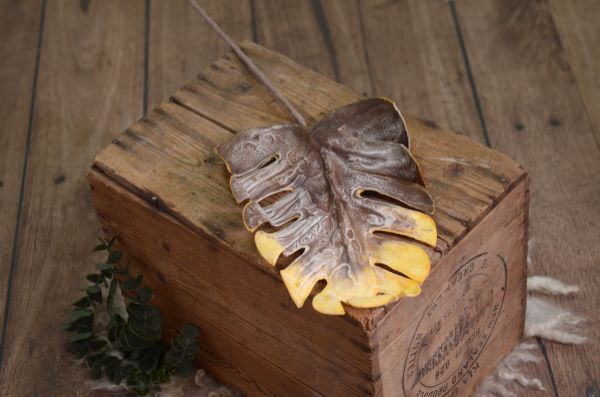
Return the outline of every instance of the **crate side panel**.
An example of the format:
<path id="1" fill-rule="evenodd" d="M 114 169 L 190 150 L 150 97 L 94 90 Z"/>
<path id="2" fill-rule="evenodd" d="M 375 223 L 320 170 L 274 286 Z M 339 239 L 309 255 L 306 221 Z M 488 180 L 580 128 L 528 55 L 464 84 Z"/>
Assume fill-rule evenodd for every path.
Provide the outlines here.
<path id="1" fill-rule="evenodd" d="M 371 389 L 371 352 L 366 334 L 359 323 L 344 317 L 319 315 L 309 307 L 298 310 L 293 304 L 281 282 L 268 272 L 262 272 L 206 236 L 201 236 L 171 217 L 158 211 L 138 197 L 97 172 L 91 172 L 90 178 L 95 206 L 106 230 L 119 236 L 120 249 L 139 260 L 138 269 L 144 275 L 145 279 L 169 305 L 162 308 L 167 318 L 180 310 L 193 314 L 195 322 L 201 327 L 222 334 L 253 351 L 265 360 L 319 391 L 346 395 L 363 394 Z"/>
<path id="2" fill-rule="evenodd" d="M 442 395 L 452 392 L 467 396 L 474 388 L 518 342 L 522 335 L 525 307 L 528 188 L 528 178 L 523 178 L 518 184 L 448 255 L 444 257 L 423 286 L 423 294 L 412 300 L 405 300 L 391 309 L 378 325 L 374 339 L 379 352 L 378 359 L 381 371 L 383 395 L 387 397 L 401 396 Z"/>

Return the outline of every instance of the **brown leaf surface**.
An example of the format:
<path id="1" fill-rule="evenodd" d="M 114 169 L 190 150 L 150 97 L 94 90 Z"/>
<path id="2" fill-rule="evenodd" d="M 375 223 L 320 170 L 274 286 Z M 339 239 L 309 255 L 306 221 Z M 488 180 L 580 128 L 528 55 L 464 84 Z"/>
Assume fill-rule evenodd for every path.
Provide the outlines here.
<path id="1" fill-rule="evenodd" d="M 428 275 L 430 267 L 428 255 L 418 242 L 435 246 L 437 233 L 434 221 L 428 214 L 433 213 L 433 201 L 426 189 L 416 162 L 409 152 L 409 138 L 403 118 L 392 101 L 373 97 L 338 109 L 327 115 L 307 131 L 297 125 L 277 125 L 250 129 L 240 133 L 216 149 L 232 174 L 231 189 L 238 204 L 247 201 L 243 214 L 245 225 L 252 233 L 267 223 L 278 229 L 273 232 L 258 230 L 255 235 L 255 242 L 260 254 L 273 266 L 282 254 L 288 256 L 301 251 L 300 255 L 280 273 L 296 306 L 301 307 L 319 280 L 326 280 L 326 287 L 313 298 L 313 306 L 317 311 L 328 314 L 344 314 L 342 302 L 357 307 L 374 307 L 386 304 L 404 296 L 414 296 L 420 293 L 420 285 Z"/>

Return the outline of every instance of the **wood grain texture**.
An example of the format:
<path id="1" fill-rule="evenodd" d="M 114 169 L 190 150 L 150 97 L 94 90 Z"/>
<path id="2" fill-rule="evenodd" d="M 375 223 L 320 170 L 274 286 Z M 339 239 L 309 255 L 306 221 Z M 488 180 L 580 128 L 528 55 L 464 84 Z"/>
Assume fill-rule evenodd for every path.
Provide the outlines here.
<path id="1" fill-rule="evenodd" d="M 132 269 L 143 273 L 146 281 L 162 297 L 163 309 L 167 321 L 180 323 L 175 313 L 182 312 L 202 329 L 204 349 L 210 348 L 221 361 L 215 361 L 210 357 L 198 357 L 199 363 L 224 381 L 234 384 L 251 395 L 282 395 L 282 377 L 296 380 L 290 383 L 290 390 L 306 390 L 303 380 L 322 393 L 326 390 L 337 395 L 364 395 L 366 380 L 370 373 L 367 335 L 361 328 L 341 317 L 321 316 L 309 307 L 299 310 L 294 306 L 281 282 L 270 273 L 253 271 L 252 265 L 232 251 L 219 248 L 205 232 L 200 235 L 164 213 L 156 211 L 155 207 L 98 172 L 91 172 L 90 177 L 95 205 L 102 223 L 109 233 L 118 233 L 120 248 L 137 259 Z M 233 380 L 229 369 L 240 372 L 241 376 Z M 256 366 L 264 366 L 265 373 L 256 373 Z M 243 346 L 250 352 L 240 354 L 238 346 Z M 233 343 L 236 347 L 226 348 L 227 343 Z M 246 360 L 249 353 L 253 360 Z M 244 373 L 251 381 L 245 381 Z"/>
<path id="2" fill-rule="evenodd" d="M 212 149 L 243 128 L 283 121 L 288 114 L 273 105 L 272 98 L 249 74 L 236 58 L 228 53 L 173 95 L 172 101 L 161 105 L 129 128 L 96 157 L 90 178 L 96 207 L 107 233 L 119 235 L 123 250 L 138 259 L 148 282 L 164 297 L 164 313 L 186 312 L 207 331 L 233 340 L 297 379 L 302 379 L 319 393 L 339 395 L 375 395 L 384 391 L 389 395 L 398 395 L 399 391 L 390 386 L 382 387 L 379 369 L 374 367 L 372 350 L 389 346 L 390 340 L 397 337 L 397 327 L 378 328 L 388 313 L 403 311 L 393 323 L 407 325 L 407 312 L 424 303 L 400 301 L 381 308 L 368 310 L 348 309 L 348 317 L 320 316 L 309 307 L 298 310 L 291 303 L 275 269 L 264 264 L 254 249 L 251 236 L 242 225 L 241 210 L 230 197 L 227 171 Z M 505 251 L 511 261 L 511 307 L 523 308 L 524 230 L 524 192 L 506 202 L 525 177 L 525 171 L 510 159 L 462 136 L 409 115 L 405 115 L 412 140 L 413 154 L 419 160 L 437 206 L 436 218 L 440 234 L 437 251 L 430 252 L 435 261 L 433 271 L 448 276 L 463 258 L 446 267 L 445 256 L 483 219 L 505 219 L 493 208 L 502 201 L 507 214 L 521 214 L 521 221 L 503 242 L 513 241 L 517 254 Z M 245 41 L 242 48 L 311 122 L 333 108 L 360 98 L 358 94 L 269 50 Z M 499 348 L 481 358 L 486 372 L 520 336 L 518 327 L 507 333 Z M 253 396 L 273 393 L 278 384 L 268 385 L 268 376 L 261 376 L 252 383 L 243 382 L 238 385 Z M 205 342 L 242 374 L 247 374 L 252 368 L 234 352 L 231 358 L 210 338 Z M 386 369 L 400 367 L 393 360 L 406 356 L 406 351 L 393 352 L 386 356 Z M 200 361 L 226 380 L 232 381 L 218 363 Z M 511 310 L 517 319 L 504 318 L 501 324 L 519 324 L 523 310 Z M 472 245 L 482 245 L 483 234 L 476 233 Z M 486 236 L 504 228 L 497 225 L 486 229 Z M 389 383 L 397 378 L 397 372 L 387 372 Z M 395 340 L 399 347 L 406 348 L 407 340 Z M 168 322 L 178 322 L 168 313 Z"/>
<path id="3" fill-rule="evenodd" d="M 593 216 L 598 194 L 597 185 L 587 179 L 598 164 L 589 162 L 589 154 L 598 142 L 597 55 L 597 2 L 589 0 L 537 2 L 491 1 L 484 5 L 477 4 L 473 12 L 464 11 L 479 2 L 463 2 L 458 3 L 461 24 L 470 23 L 470 29 L 463 28 L 477 83 L 482 79 L 487 80 L 479 94 L 487 96 L 484 112 L 493 135 L 493 145 L 504 142 L 500 148 L 528 165 L 535 163 L 532 180 L 534 220 L 533 273 L 553 274 L 584 285 L 584 295 L 569 299 L 564 305 L 583 307 L 593 320 L 592 325 L 598 327 L 594 310 L 598 302 L 591 294 L 595 287 L 597 273 L 590 265 L 598 253 L 593 239 L 598 237 L 598 218 Z M 481 141 L 480 126 L 465 89 L 467 78 L 452 25 L 449 21 L 450 9 L 447 2 L 431 1 L 328 1 L 319 2 L 330 33 L 340 72 L 339 79 L 359 93 L 394 96 L 401 102 L 401 107 L 425 118 L 461 131 Z M 8 105 L 2 108 L 0 139 L 0 178 L 4 186 L 0 188 L 0 213 L 15 216 L 11 202 L 17 190 L 8 187 L 16 174 L 5 171 L 18 165 L 22 140 L 21 132 L 26 126 L 15 120 L 23 120 L 23 104 L 31 100 L 19 91 L 32 83 L 32 64 L 20 60 L 19 50 L 32 54 L 35 44 L 33 38 L 39 22 L 39 11 L 30 11 L 30 7 L 39 7 L 40 3 L 6 0 L 1 4 L 0 29 L 6 39 L 0 47 L 2 58 L 0 85 L 2 91 L 15 93 L 2 100 Z M 224 48 L 212 34 L 203 34 L 205 28 L 202 22 L 187 12 L 185 2 L 152 0 L 149 49 L 150 56 L 148 81 L 151 107 L 212 61 Z M 33 278 L 21 273 L 14 288 L 21 289 L 18 310 L 22 310 L 23 295 L 29 293 L 28 302 L 45 301 L 47 309 L 50 301 L 45 296 L 49 288 L 31 289 L 35 285 L 46 285 L 45 276 L 55 282 L 54 269 L 60 266 L 55 258 L 64 238 L 70 241 L 75 237 L 85 248 L 95 236 L 94 232 L 88 231 L 85 237 L 77 237 L 83 223 L 72 220 L 57 229 L 52 237 L 57 246 L 49 249 L 47 240 L 34 234 L 36 230 L 47 230 L 52 217 L 54 224 L 62 223 L 67 211 L 75 217 L 79 209 L 63 203 L 69 200 L 65 194 L 60 197 L 62 205 L 56 207 L 48 203 L 36 203 L 55 198 L 29 197 L 27 245 L 19 245 L 19 250 L 42 250 L 34 254 L 27 253 L 30 262 L 34 260 L 51 268 L 38 275 L 38 268 L 31 263 L 27 267 Z M 299 15 L 271 9 L 284 7 L 284 1 L 259 4 L 254 26 L 256 38 L 306 65 L 312 62 L 319 63 L 315 67 L 332 77 L 331 54 L 320 35 L 321 31 L 312 9 L 314 2 L 293 6 L 305 10 Z M 44 111 L 44 117 L 35 117 L 34 139 L 39 128 L 46 134 L 81 136 L 54 142 L 48 136 L 42 144 L 52 143 L 53 150 L 38 149 L 30 160 L 31 164 L 49 162 L 44 157 L 57 150 L 82 156 L 77 149 L 86 147 L 85 137 L 97 134 L 95 120 L 108 118 L 105 111 L 101 116 L 89 102 L 77 107 L 82 88 L 70 86 L 68 98 L 77 98 L 70 102 L 45 93 L 45 104 L 59 112 Z M 557 347 L 548 348 L 556 380 L 562 395 L 570 395 L 572 382 L 582 378 L 592 381 L 575 385 L 574 393 L 580 393 L 583 387 L 588 395 L 599 392 L 596 350 L 581 355 L 577 349 Z M 247 11 L 256 2 L 200 1 L 235 38 L 248 38 Z M 42 37 L 48 48 L 63 48 L 61 54 L 72 64 L 75 55 L 64 48 L 78 42 L 71 51 L 84 47 L 87 59 L 94 48 L 99 48 L 100 35 L 89 33 L 81 39 L 54 33 Z M 107 77 L 127 73 L 121 69 L 123 62 L 111 62 L 103 66 L 103 77 L 90 77 L 81 85 L 99 87 L 95 95 L 116 96 L 122 91 L 108 88 Z M 286 30 L 283 23 L 263 17 L 274 13 L 290 19 L 289 24 L 310 30 L 309 40 L 314 40 L 319 53 L 289 45 L 297 32 L 291 29 Z M 52 11 L 47 18 L 54 27 L 65 19 L 86 18 L 85 9 L 94 10 L 100 2 L 84 1 L 58 5 L 49 2 L 53 8 L 82 9 L 74 16 Z M 64 386 L 64 378 L 49 376 L 37 381 L 36 390 L 42 395 L 54 395 L 66 391 L 78 395 L 88 394 L 81 388 L 74 391 Z M 32 355 L 11 356 L 11 375 L 17 367 L 31 368 L 30 360 L 39 360 L 45 343 L 32 343 Z M 87 266 L 88 258 L 81 254 L 83 248 L 74 248 L 70 243 L 64 250 L 63 263 Z M 136 63 L 145 43 L 137 34 L 125 36 L 128 42 L 119 44 L 131 51 Z M 558 127 L 550 127 L 549 108 L 563 110 L 570 113 L 568 122 Z M 50 85 L 51 76 L 57 73 L 61 82 L 68 80 L 65 72 L 57 72 L 60 60 L 43 63 L 42 68 L 53 67 L 45 72 L 45 85 Z M 13 327 L 11 340 L 26 341 L 36 327 L 22 328 L 25 320 L 21 317 L 17 331 Z M 122 12 L 118 6 L 106 11 L 92 13 L 83 21 L 91 25 L 90 18 L 98 17 L 103 22 Z M 82 173 L 88 164 L 77 160 L 72 167 L 61 159 L 68 182 L 70 173 Z M 46 178 L 61 178 L 39 165 L 35 167 L 35 184 Z M 8 389 L 16 395 L 29 395 L 30 390 L 21 385 L 9 385 L 2 383 L 2 396 Z M 489 14 L 481 21 L 470 20 L 480 17 L 479 7 L 500 9 L 494 20 Z M 130 123 L 128 119 L 121 124 L 111 123 L 111 131 L 103 131 L 104 141 Z M 586 118 L 595 131 L 595 141 L 581 137 Z M 82 277 L 59 274 L 62 284 L 72 283 L 75 290 Z M 135 118 L 141 113 L 141 104 L 136 104 L 133 109 L 128 107 L 118 110 Z M 0 235 L 12 237 L 14 224 L 4 223 Z M 68 118 L 55 119 L 55 115 L 67 113 L 77 112 L 75 124 Z M 19 40 L 11 39 L 25 36 L 32 47 L 14 47 Z M 356 16 L 362 19 L 362 38 L 356 38 Z M 229 11 L 233 3 L 243 10 L 236 14 L 220 10 L 220 4 Z M 136 66 L 135 84 L 142 78 L 143 64 Z M 63 361 L 54 360 L 47 364 L 49 368 L 63 368 Z M 35 303 L 32 318 L 41 312 L 40 303 Z M 541 246 L 535 235 L 541 231 L 545 240 Z M 136 30 L 142 29 L 139 20 L 131 17 Z M 130 80 L 126 95 L 134 95 Z M 544 208 L 536 208 L 540 198 L 545 204 Z M 369 66 L 371 76 L 365 75 L 365 65 Z M 49 119 L 54 120 L 49 127 L 42 125 Z M 50 186 L 35 191 L 51 192 Z M 563 221 L 572 211 L 574 216 L 571 220 Z M 52 213 L 55 208 L 60 208 L 56 219 Z M 49 251 L 53 252 L 49 260 L 43 259 Z M 111 25 L 105 29 L 127 29 Z M 203 50 L 209 48 L 214 52 L 204 55 Z M 5 265 L 4 257 L 0 257 L 0 268 Z M 318 62 L 308 59 L 313 55 L 318 56 Z M 80 121 L 94 117 L 87 125 Z M 143 19 L 144 8 L 140 6 L 139 13 Z M 476 51 L 483 51 L 484 55 L 473 56 Z M 85 222 L 95 222 L 90 214 Z M 24 352 L 23 346 L 18 346 L 19 355 Z M 564 185 L 557 182 L 559 178 L 568 182 Z M 141 94 L 141 88 L 135 86 L 133 90 Z M 51 344 L 60 336 L 53 334 Z M 115 44 L 101 44 L 114 49 Z M 551 383 L 545 383 L 547 390 L 551 390 Z M 63 385 L 56 391 L 55 382 Z M 4 284 L 0 284 L 0 291 L 4 294 Z M 10 379 L 3 372 L 2 380 Z M 518 45 L 511 51 L 513 41 Z M 561 71 L 564 65 L 570 72 Z M 582 98 L 577 100 L 576 89 Z M 360 56 L 361 50 L 369 56 Z M 33 189 L 29 180 L 27 189 Z M 568 352 L 556 354 L 559 349 Z M 523 142 L 522 134 L 529 137 Z M 15 338 L 16 332 L 24 334 Z M 59 40 L 63 43 L 47 43 Z M 401 50 L 409 51 L 409 57 Z M 542 395 L 532 391 L 533 396 Z M 16 377 L 12 382 L 20 383 Z M 78 195 L 79 191 L 68 193 Z"/>
<path id="4" fill-rule="evenodd" d="M 88 371 L 74 364 L 66 348 L 67 334 L 62 331 L 60 325 L 72 302 L 80 295 L 78 288 L 94 262 L 89 247 L 100 233 L 89 197 L 85 174 L 96 151 L 109 142 L 111 136 L 141 115 L 142 102 L 144 1 L 62 2 L 51 1 L 47 5 L 44 38 L 41 52 L 40 67 L 22 219 L 6 343 L 0 378 L 3 396 L 67 395 L 85 395 L 89 393 L 82 380 Z"/>
<path id="5" fill-rule="evenodd" d="M 423 169 L 428 186 L 436 197 L 438 227 L 444 249 L 451 246 L 485 210 L 492 203 L 492 199 L 506 190 L 523 171 L 513 162 L 497 152 L 493 152 L 443 128 L 431 128 L 429 123 L 406 114 L 413 141 L 413 150 Z M 236 59 L 227 55 L 202 73 L 197 81 L 191 81 L 172 97 L 175 102 L 199 114 L 210 115 L 209 118 L 218 117 L 217 123 L 232 131 L 283 121 L 287 116 L 282 112 L 274 112 L 262 88 L 256 85 Z M 305 113 L 306 120 L 314 121 L 331 109 L 356 100 L 358 95 L 343 87 L 265 49 L 245 42 L 243 47 L 274 81 L 277 86 Z M 455 169 L 456 182 L 451 185 L 443 181 L 451 169 Z M 461 203 L 451 199 L 445 200 L 443 196 L 457 194 L 463 198 Z M 289 76 L 301 76 L 293 85 L 286 82 Z M 435 141 L 448 138 L 446 147 L 438 146 Z M 245 90 L 235 90 L 245 84 L 250 87 Z"/>
<path id="6" fill-rule="evenodd" d="M 358 10 L 353 2 L 338 0 L 319 0 L 288 2 L 284 8 L 280 0 L 253 1 L 255 21 L 255 34 L 254 41 L 264 46 L 287 56 L 306 67 L 343 84 L 363 95 L 372 93 L 367 62 L 364 56 L 364 44 L 362 40 Z"/>
<path id="7" fill-rule="evenodd" d="M 35 72 L 35 65 L 39 38 L 42 3 L 34 1 L 13 2 L 4 1 L 0 2 L 0 37 L 3 37 L 3 43 L 0 47 L 0 91 L 2 95 L 0 102 L 0 223 L 0 293 L 0 324 L 4 323 L 5 310 L 15 231 L 17 221 L 23 170 L 29 131 L 29 121 Z M 4 337 L 0 329 L 0 340 Z"/>
<path id="8" fill-rule="evenodd" d="M 394 306 L 379 323 L 374 336 L 378 352 L 382 391 L 383 396 L 419 397 L 425 395 L 470 395 L 479 383 L 513 347 L 521 339 L 525 313 L 526 290 L 526 259 L 528 228 L 528 180 L 524 177 L 505 198 L 442 259 L 442 265 L 433 272 L 424 287 L 422 295 Z"/>
<path id="9" fill-rule="evenodd" d="M 469 73 L 461 52 L 456 23 L 453 19 L 449 3 L 432 1 L 405 1 L 393 2 L 383 0 L 379 1 L 357 1 L 363 32 L 366 58 L 369 64 L 374 94 L 385 95 L 398 99 L 401 106 L 424 118 L 462 133 L 482 143 L 487 141 L 469 82 Z M 544 364 L 530 367 L 530 373 L 541 380 L 546 390 L 551 390 L 552 386 L 548 369 Z M 543 362 L 543 354 L 539 350 L 534 353 Z M 521 388 L 517 393 L 525 393 Z"/>
<path id="10" fill-rule="evenodd" d="M 596 291 L 600 276 L 597 268 L 600 255 L 600 218 L 595 216 L 600 198 L 600 154 L 590 120 L 578 89 L 548 3 L 544 1 L 529 2 L 513 1 L 494 2 L 464 1 L 457 4 L 458 13 L 489 128 L 491 144 L 522 162 L 531 174 L 531 235 L 534 242 L 531 272 L 555 277 L 582 287 L 582 291 L 565 302 L 568 307 L 588 317 L 589 341 L 583 346 L 567 346 L 544 341 L 555 377 L 558 395 L 586 394 L 596 389 L 600 374 L 597 363 L 600 352 L 600 327 L 597 308 L 600 304 Z"/>
<path id="11" fill-rule="evenodd" d="M 549 0 L 549 5 L 566 61 L 570 67 L 580 92 L 581 98 L 591 122 L 594 131 L 596 142 L 600 148 L 600 100 L 598 96 L 600 89 L 600 25 L 598 21 L 600 17 L 600 2 L 591 0 L 574 0 L 567 2 L 556 0 Z"/>
<path id="12" fill-rule="evenodd" d="M 462 133 L 482 143 L 485 141 L 469 85 L 467 73 L 449 6 L 447 2 L 414 0 L 393 2 L 385 0 L 357 1 L 363 27 L 365 55 L 369 63 L 374 93 L 396 99 L 400 109 L 405 109 L 421 117 Z"/>
<path id="13" fill-rule="evenodd" d="M 148 43 L 149 48 L 148 71 L 148 98 L 149 110 L 163 101 L 186 81 L 195 77 L 198 71 L 202 70 L 228 50 L 226 45 L 204 22 L 190 7 L 187 1 L 157 0 L 151 2 Z M 231 37 L 237 40 L 252 38 L 252 20 L 250 4 L 250 0 L 211 0 L 201 2 L 204 8 Z"/>
<path id="14" fill-rule="evenodd" d="M 238 252 L 240 256 L 247 257 L 249 236 L 244 239 L 239 233 L 241 222 L 240 211 L 230 198 L 226 179 L 210 177 L 211 170 L 205 168 L 204 164 L 218 164 L 211 152 L 213 143 L 205 140 L 196 143 L 204 147 L 194 158 L 188 145 L 175 145 L 164 151 L 155 149 L 165 147 L 165 143 L 190 141 L 189 134 L 199 135 L 210 126 L 181 125 L 182 132 L 172 128 L 166 129 L 174 135 L 159 139 L 157 134 L 146 134 L 144 129 L 138 122 L 96 158 L 95 166 L 148 197 L 155 197 L 165 209 L 189 226 L 214 233 L 218 230 L 217 237 Z M 436 219 L 439 234 L 438 249 L 446 253 L 492 206 L 517 180 L 524 172 L 519 166 L 506 157 L 442 128 L 431 128 L 408 114 L 407 123 L 413 139 L 413 152 L 421 164 L 427 182 L 437 206 Z M 236 58 L 228 54 L 202 73 L 197 80 L 191 81 L 173 96 L 173 101 L 178 105 L 201 115 L 207 115 L 208 119 L 229 131 L 282 121 L 286 115 L 283 109 L 273 108 L 270 96 L 249 75 Z M 243 48 L 301 111 L 305 113 L 307 120 L 314 120 L 331 109 L 359 98 L 356 93 L 263 48 L 245 41 Z M 193 194 L 213 194 L 211 202 L 217 216 L 206 211 L 198 212 L 198 207 L 207 203 Z M 195 178 L 197 172 L 207 173 L 207 179 Z M 151 115 L 148 122 L 156 124 L 160 118 Z M 186 150 L 187 155 L 183 156 L 173 150 Z M 446 143 L 442 146 L 436 143 L 442 138 Z M 452 176 L 452 184 L 448 183 L 448 175 Z"/>

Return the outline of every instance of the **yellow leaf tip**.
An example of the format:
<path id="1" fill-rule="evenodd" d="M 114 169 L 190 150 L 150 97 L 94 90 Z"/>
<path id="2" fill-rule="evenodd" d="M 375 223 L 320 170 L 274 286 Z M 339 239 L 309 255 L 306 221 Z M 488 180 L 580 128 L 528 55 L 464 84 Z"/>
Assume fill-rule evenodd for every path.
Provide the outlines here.
<path id="1" fill-rule="evenodd" d="M 263 231 L 258 231 L 255 235 L 255 244 L 260 254 L 267 262 L 274 267 L 281 253 L 283 252 L 284 248 L 272 235 Z"/>
<path id="2" fill-rule="evenodd" d="M 315 310 L 323 314 L 334 315 L 344 315 L 345 311 L 341 302 L 334 294 L 330 294 L 325 292 L 325 290 L 318 294 L 313 298 L 312 305 Z"/>

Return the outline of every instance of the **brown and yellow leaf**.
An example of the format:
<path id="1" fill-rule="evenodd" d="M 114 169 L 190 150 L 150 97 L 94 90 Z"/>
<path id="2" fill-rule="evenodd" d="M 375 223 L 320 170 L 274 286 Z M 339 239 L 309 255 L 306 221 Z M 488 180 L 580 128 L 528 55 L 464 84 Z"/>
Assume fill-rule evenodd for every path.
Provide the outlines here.
<path id="1" fill-rule="evenodd" d="M 298 307 L 302 306 L 318 281 L 325 280 L 326 286 L 311 300 L 315 309 L 324 314 L 345 314 L 342 302 L 357 307 L 374 307 L 386 304 L 401 297 L 417 295 L 430 270 L 429 257 L 419 243 L 435 246 L 437 233 L 433 218 L 433 201 L 426 189 L 416 162 L 409 152 L 409 137 L 403 118 L 392 101 L 373 97 L 335 110 L 319 121 L 308 131 L 298 125 L 277 125 L 250 129 L 240 133 L 216 149 L 231 173 L 231 188 L 237 203 L 248 201 L 243 210 L 245 226 L 255 234 L 256 248 L 268 263 L 274 266 L 282 253 L 287 256 L 303 252 L 280 273 L 289 293 Z M 266 224 L 278 228 L 273 233 L 258 229 Z"/>

